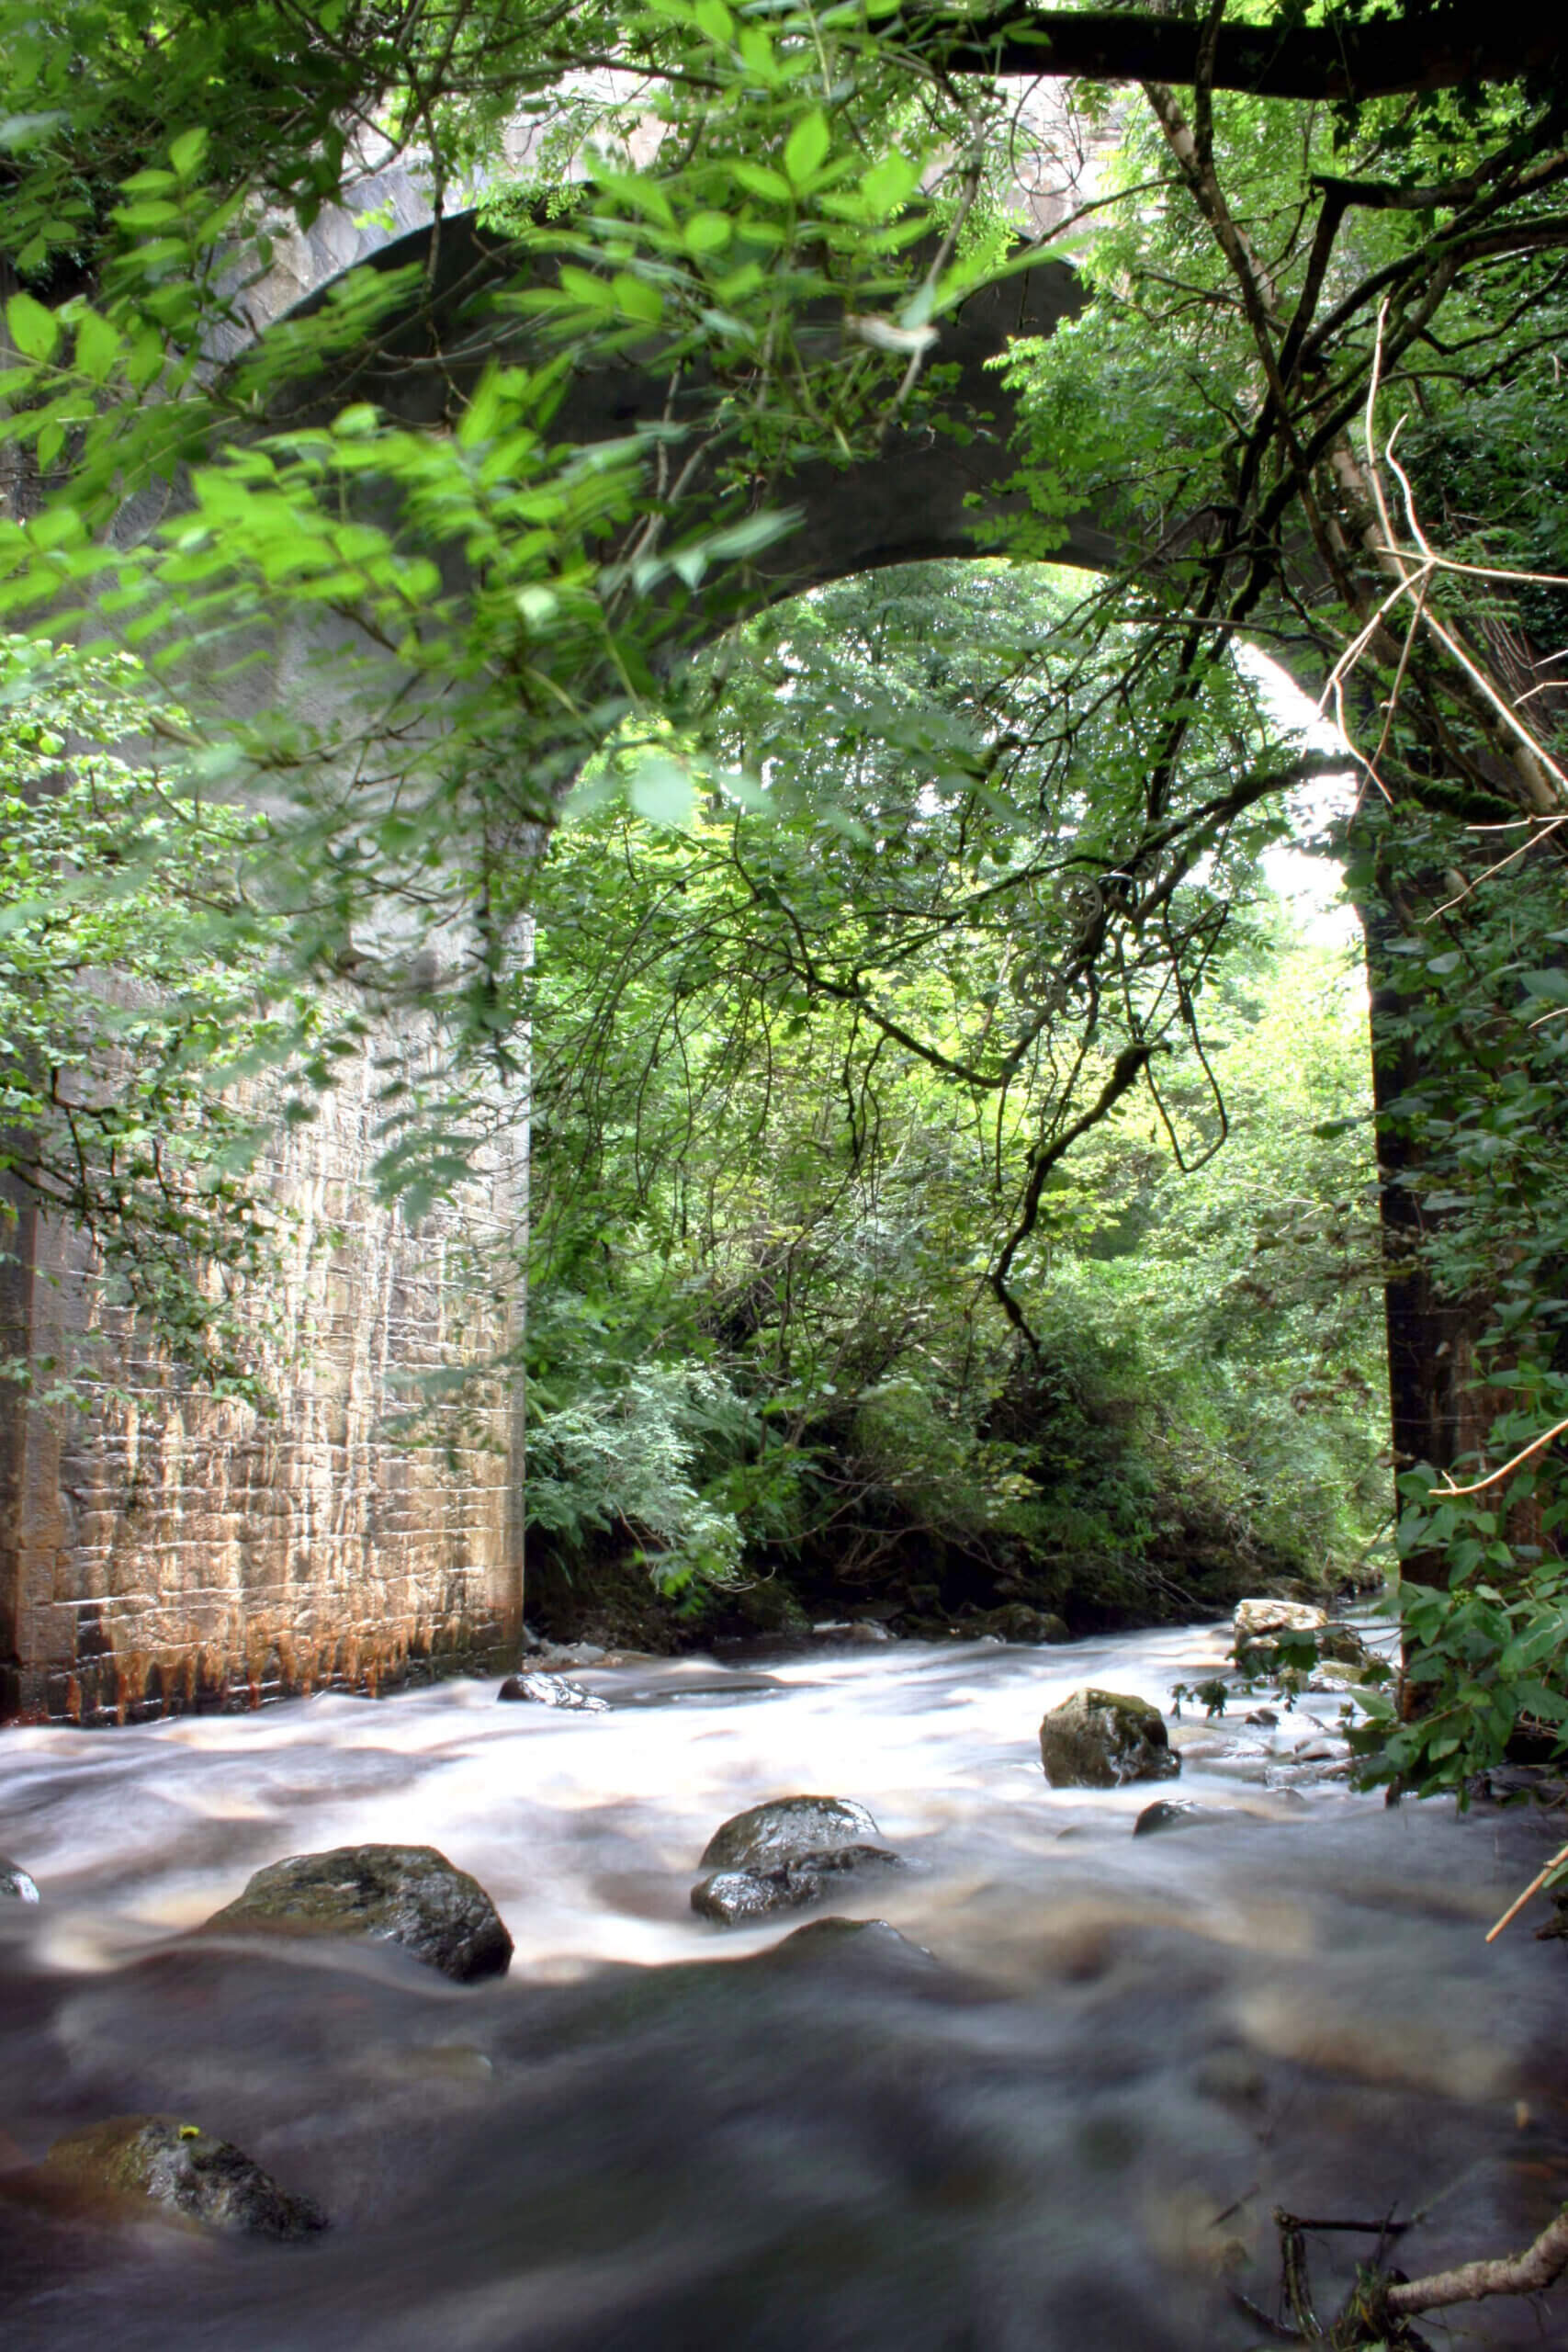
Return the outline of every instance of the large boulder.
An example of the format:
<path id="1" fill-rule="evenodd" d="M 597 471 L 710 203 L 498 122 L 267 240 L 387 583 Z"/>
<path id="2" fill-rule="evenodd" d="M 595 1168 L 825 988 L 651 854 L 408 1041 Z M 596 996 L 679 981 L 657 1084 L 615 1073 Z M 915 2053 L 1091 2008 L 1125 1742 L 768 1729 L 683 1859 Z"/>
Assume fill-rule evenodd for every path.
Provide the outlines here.
<path id="1" fill-rule="evenodd" d="M 35 1905 L 40 1902 L 39 1891 L 34 1880 L 20 1865 L 0 1855 L 0 1900 L 9 1898 Z"/>
<path id="2" fill-rule="evenodd" d="M 327 2217 L 311 2199 L 285 2192 L 268 2174 L 234 2146 L 191 2125 L 159 2117 L 133 2116 L 107 2120 L 68 2135 L 51 2147 L 39 2174 L 45 2183 L 107 2200 L 141 2199 L 168 2209 L 171 2214 L 228 2232 L 281 2240 L 302 2239 L 327 2227 Z"/>
<path id="3" fill-rule="evenodd" d="M 872 1815 L 860 1804 L 829 1797 L 798 1796 L 758 1806 L 727 1821 L 707 1843 L 699 1868 L 709 1873 L 692 1889 L 692 1909 L 724 1925 L 738 1924 L 813 1902 L 830 1888 L 839 1893 L 849 1875 L 899 1866 L 897 1855 L 871 1841 L 880 1835 Z"/>
<path id="4" fill-rule="evenodd" d="M 1180 1758 L 1170 1748 L 1166 1724 L 1158 1707 L 1138 1697 L 1089 1687 L 1072 1694 L 1046 1714 L 1039 1729 L 1042 1758 L 1046 1779 L 1055 1787 L 1107 1788 L 1177 1776 L 1180 1770 Z"/>
<path id="5" fill-rule="evenodd" d="M 256 1871 L 239 1898 L 208 1920 L 206 1928 L 340 1936 L 399 1943 L 426 1963 L 464 1983 L 506 1973 L 513 1953 L 513 1941 L 482 1887 L 433 1848 L 371 1844 L 289 1858 Z"/>

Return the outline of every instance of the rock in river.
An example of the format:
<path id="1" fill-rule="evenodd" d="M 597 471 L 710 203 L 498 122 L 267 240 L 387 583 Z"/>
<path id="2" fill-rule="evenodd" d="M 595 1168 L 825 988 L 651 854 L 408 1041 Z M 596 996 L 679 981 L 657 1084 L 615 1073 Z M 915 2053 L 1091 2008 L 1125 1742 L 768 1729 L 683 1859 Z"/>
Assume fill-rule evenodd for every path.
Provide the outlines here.
<path id="1" fill-rule="evenodd" d="M 1142 1698 L 1089 1687 L 1075 1692 L 1046 1714 L 1040 1727 L 1042 1758 L 1046 1778 L 1053 1787 L 1113 1787 L 1130 1782 L 1175 1777 L 1180 1770 L 1180 1758 L 1170 1749 L 1167 1727 L 1159 1709 Z"/>
<path id="2" fill-rule="evenodd" d="M 724 1924 L 734 1924 L 809 1903 L 829 1890 L 840 1891 L 846 1875 L 899 1866 L 897 1855 L 869 1841 L 881 1834 L 869 1813 L 858 1804 L 818 1796 L 798 1796 L 757 1806 L 724 1824 L 705 1847 L 699 1867 L 710 1873 L 692 1889 L 693 1910 Z"/>
<path id="3" fill-rule="evenodd" d="M 1254 1675 L 1273 1673 L 1279 1663 L 1278 1637 L 1282 1634 L 1313 1635 L 1319 1660 L 1334 1661 L 1346 1668 L 1359 1668 L 1371 1663 L 1371 1652 L 1354 1627 L 1331 1623 L 1323 1608 L 1266 1597 L 1244 1600 L 1236 1605 L 1233 1622 L 1233 1654 L 1237 1665 Z"/>
<path id="4" fill-rule="evenodd" d="M 256 1871 L 239 1898 L 206 1922 L 207 1929 L 239 1929 L 344 1936 L 398 1942 L 421 1960 L 462 1982 L 506 1973 L 513 1952 L 512 1939 L 481 1886 L 433 1848 L 372 1844 L 290 1858 Z"/>
<path id="5" fill-rule="evenodd" d="M 1238 1650 L 1247 1643 L 1268 1638 L 1281 1632 L 1317 1632 L 1327 1625 L 1327 1612 L 1321 1608 L 1269 1596 L 1243 1599 L 1236 1604 L 1233 1620 L 1233 1646 Z"/>
<path id="6" fill-rule="evenodd" d="M 1224 1817 L 1232 1809 L 1214 1809 L 1187 1799 L 1161 1799 L 1145 1807 L 1135 1821 L 1133 1833 L 1134 1838 L 1143 1838 L 1172 1829 Z"/>
<path id="7" fill-rule="evenodd" d="M 499 1689 L 498 1699 L 508 1702 L 528 1702 L 557 1709 L 584 1712 L 609 1712 L 607 1702 L 568 1679 L 541 1671 L 530 1671 L 509 1677 Z"/>
<path id="8" fill-rule="evenodd" d="M 179 2216 L 232 2233 L 285 2240 L 304 2238 L 327 2227 L 327 2218 L 311 2199 L 285 2193 L 267 2173 L 231 2144 L 192 2125 L 157 2117 L 131 2116 L 108 2120 L 70 2134 L 52 2146 L 38 2177 L 47 2184 L 112 2199 L 146 2199 Z"/>
<path id="9" fill-rule="evenodd" d="M 10 1897 L 27 1904 L 37 1905 L 40 1900 L 39 1888 L 29 1874 L 17 1863 L 0 1855 L 0 1899 Z"/>

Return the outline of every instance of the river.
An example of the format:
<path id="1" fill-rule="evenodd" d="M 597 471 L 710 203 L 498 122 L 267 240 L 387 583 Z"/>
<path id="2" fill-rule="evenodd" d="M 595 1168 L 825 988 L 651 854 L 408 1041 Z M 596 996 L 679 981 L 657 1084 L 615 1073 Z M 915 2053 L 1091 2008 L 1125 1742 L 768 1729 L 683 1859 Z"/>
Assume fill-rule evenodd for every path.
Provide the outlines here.
<path id="1" fill-rule="evenodd" d="M 0 2163 L 17 2181 L 60 2134 L 106 2116 L 148 2110 L 197 2120 L 327 2208 L 333 2228 L 304 2245 L 239 2242 L 42 2209 L 0 2179 L 0 2337 L 11 2352 L 1242 2352 L 1265 2339 L 1229 2288 L 1273 2308 L 1278 2269 L 1271 2207 L 1331 2217 L 1426 2213 L 1399 2256 L 1411 2274 L 1522 2244 L 1568 2194 L 1567 1950 L 1533 1939 L 1544 1903 L 1489 1948 L 1483 1931 L 1562 1834 L 1539 1814 L 1357 1797 L 1325 1758 L 1338 1702 L 1315 1697 L 1275 1725 L 1184 1721 L 1181 1790 L 1224 1817 L 1134 1842 L 1133 1820 L 1158 1789 L 1054 1792 L 1041 1776 L 1036 1733 L 1043 1709 L 1087 1681 L 1158 1699 L 1220 1666 L 1218 1628 L 1119 1634 L 1054 1650 L 899 1644 L 756 1666 L 689 1658 L 583 1674 L 613 1711 L 590 1716 L 495 1704 L 494 1685 L 456 1681 L 373 1702 L 334 1697 L 104 1733 L 23 1727 L 0 1734 L 0 1843 L 39 1880 L 41 1905 L 0 1904 Z M 434 1844 L 490 1890 L 517 1946 L 505 1980 L 459 1987 L 393 1948 L 203 1939 L 192 1932 L 266 1861 L 362 1839 Z M 728 1932 L 694 1918 L 686 1899 L 705 1840 L 728 1814 L 796 1791 L 859 1799 L 908 1864 L 834 1907 L 899 1929 L 769 1957 L 805 1917 Z M 1465 2343 L 1568 2345 L 1568 2290 L 1537 2307 L 1494 2303 L 1456 2313 Z M 1348 2276 L 1345 2241 L 1313 2245 L 1321 2308 Z"/>

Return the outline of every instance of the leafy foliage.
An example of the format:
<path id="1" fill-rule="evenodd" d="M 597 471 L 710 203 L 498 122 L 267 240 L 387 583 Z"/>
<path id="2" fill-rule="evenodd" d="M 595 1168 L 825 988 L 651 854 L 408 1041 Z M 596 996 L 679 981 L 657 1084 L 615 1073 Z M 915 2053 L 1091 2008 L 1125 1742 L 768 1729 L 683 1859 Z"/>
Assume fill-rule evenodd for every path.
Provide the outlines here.
<path id="1" fill-rule="evenodd" d="M 1237 905 L 1272 828 L 1178 823 L 1165 922 L 1145 941 L 1129 922 L 1117 995 L 1069 958 L 1141 808 L 1116 797 L 1114 757 L 1096 735 L 1102 672 L 1074 640 L 1071 582 L 973 564 L 909 570 L 818 593 L 757 623 L 726 671 L 721 746 L 736 761 L 677 826 L 625 806 L 610 763 L 554 841 L 536 896 L 534 1385 L 625 1379 L 592 1361 L 608 1329 L 629 1361 L 719 1365 L 750 1408 L 709 1492 L 736 1496 L 750 1554 L 812 1589 L 915 1594 L 914 1615 L 1004 1599 L 1021 1577 L 1038 1602 L 1161 1614 L 1211 1572 L 1246 1581 L 1281 1563 L 1316 1578 L 1365 1544 L 1381 1373 L 1369 1313 L 1375 1273 L 1365 1125 L 1312 1132 L 1365 1092 L 1364 1012 L 1324 954 L 1285 947 Z M 992 1280 L 1041 1151 L 1096 1100 L 1129 1036 L 1166 1043 L 1157 1096 L 1129 1091 L 1051 1166 L 1031 1231 L 1013 1248 L 1010 1314 Z M 1216 980 L 1207 942 L 1224 927 L 1254 937 L 1246 976 Z M 1195 1158 L 1224 1130 L 1219 1102 L 1242 1119 L 1239 1141 L 1183 1179 L 1171 1141 Z M 1202 1059 L 1168 972 L 1191 956 L 1189 999 L 1205 988 Z M 1194 775 L 1204 820 L 1219 797 L 1207 764 Z M 1248 743 L 1247 682 L 1236 680 L 1236 747 Z"/>
<path id="2" fill-rule="evenodd" d="M 246 1185 L 250 1166 L 273 1118 L 243 1080 L 299 1053 L 309 1031 L 283 1005 L 263 1010 L 256 986 L 266 959 L 265 926 L 246 912 L 260 821 L 244 811 L 188 797 L 168 775 L 144 729 L 165 716 L 134 659 L 7 639 L 0 644 L 0 1172 L 11 1177 L 10 1224 L 26 1204 L 65 1216 L 89 1235 L 119 1295 L 145 1313 L 177 1360 L 217 1386 L 254 1392 L 254 1337 L 233 1309 L 237 1288 L 269 1271 L 275 1218 Z"/>

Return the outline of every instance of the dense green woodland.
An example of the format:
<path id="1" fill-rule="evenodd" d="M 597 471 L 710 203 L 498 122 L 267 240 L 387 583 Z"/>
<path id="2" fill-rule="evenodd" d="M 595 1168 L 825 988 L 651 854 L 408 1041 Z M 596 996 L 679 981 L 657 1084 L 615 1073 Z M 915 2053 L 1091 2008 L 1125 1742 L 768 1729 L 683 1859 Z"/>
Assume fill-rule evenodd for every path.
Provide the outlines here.
<path id="1" fill-rule="evenodd" d="M 609 1557 L 635 1540 L 659 1584 L 713 1623 L 748 1624 L 877 1603 L 923 1630 L 1023 1604 L 1082 1625 L 1215 1607 L 1278 1573 L 1332 1583 L 1371 1542 L 1387 1510 L 1386 1442 L 1364 985 L 1345 947 L 1298 937 L 1257 879 L 1255 844 L 1236 842 L 1189 891 L 1184 921 L 1215 936 L 1203 975 L 1201 1059 L 1172 1007 L 1160 1088 L 1128 1093 L 1057 1166 L 1014 1263 L 1023 1342 L 987 1279 L 1016 1220 L 1019 1170 L 1059 1108 L 1073 1056 L 1091 1094 L 1102 1089 L 1129 1020 L 1152 1032 L 1170 987 L 1165 940 L 1122 972 L 1132 1002 L 1092 1022 L 1058 989 L 1055 969 L 1089 819 L 1070 775 L 1046 782 L 1045 757 L 1066 726 L 1108 788 L 1118 766 L 1114 725 L 1090 749 L 1055 680 L 1070 673 L 1074 591 L 1051 573 L 970 564 L 863 576 L 754 625 L 724 680 L 723 752 L 767 786 L 749 810 L 708 794 L 682 828 L 654 826 L 612 795 L 609 767 L 585 784 L 538 882 L 529 1490 L 535 1590 L 595 1622 Z M 1024 1036 L 1027 1047 L 1007 1089 L 994 1082 Z"/>
<path id="2" fill-rule="evenodd" d="M 270 1070 L 280 1115 L 302 1118 L 382 1021 L 431 1024 L 428 1077 L 388 1085 L 381 1180 L 417 1216 L 534 1091 L 530 1505 L 551 1607 L 754 1623 L 876 1605 L 915 1629 L 1004 1609 L 1059 1612 L 1074 1626 L 1218 1606 L 1259 1579 L 1358 1580 L 1395 1509 L 1405 1671 L 1364 1733 L 1370 1773 L 1437 1788 L 1568 1721 L 1557 1428 L 1568 1417 L 1563 947 L 1568 98 L 1556 52 L 1465 7 L 1329 0 L 1111 16 L 680 0 L 558 10 L 506 0 L 217 6 L 0 0 L 5 300 L 0 1112 L 11 1179 L 77 1218 L 188 1375 L 256 1393 L 245 1312 L 269 1249 L 235 1078 Z M 976 514 L 977 564 L 844 582 L 775 611 L 756 564 L 791 533 L 791 471 L 824 458 L 853 472 L 897 435 L 986 432 L 947 410 L 942 326 L 972 290 L 1059 250 L 1083 273 L 1082 314 L 1008 366 L 1021 416 L 1012 521 Z M 401 154 L 447 214 L 481 191 L 517 343 L 424 425 L 320 390 L 398 363 L 387 322 L 434 297 L 437 265 L 359 274 L 254 344 L 242 306 L 280 234 Z M 1258 863 L 1314 778 L 1345 764 L 1282 723 L 1236 651 L 1271 650 L 1344 721 L 1359 788 L 1331 842 L 1365 931 L 1376 1105 L 1366 1103 L 1365 983 L 1271 904 Z M 1100 164 L 1042 246 L 1015 238 L 1025 80 L 1064 75 L 1069 137 Z M 665 419 L 579 447 L 562 424 L 573 373 L 626 362 L 670 382 Z M 259 639 L 309 626 L 321 694 L 236 720 L 234 684 Z M 1119 552 L 1098 580 L 1042 571 L 1084 511 Z M 528 176 L 507 178 L 502 133 L 529 113 L 544 127 Z M 140 539 L 112 527 L 132 496 L 162 517 Z M 62 1365 L 60 1395 L 109 1373 Z"/>

